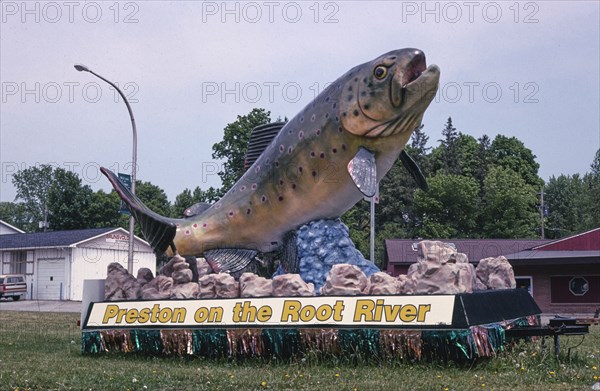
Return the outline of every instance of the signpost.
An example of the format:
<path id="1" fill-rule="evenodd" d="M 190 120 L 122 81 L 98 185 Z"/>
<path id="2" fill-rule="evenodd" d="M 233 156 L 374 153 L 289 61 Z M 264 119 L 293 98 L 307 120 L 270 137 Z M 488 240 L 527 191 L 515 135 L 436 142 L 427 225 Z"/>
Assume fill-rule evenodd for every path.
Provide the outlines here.
<path id="1" fill-rule="evenodd" d="M 130 191 L 131 189 L 131 183 L 132 183 L 131 179 L 131 175 L 122 173 L 118 173 L 118 177 L 121 182 L 126 185 L 126 186 Z M 131 214 L 130 213 L 123 200 L 121 200 L 120 203 L 120 208 L 119 213 L 127 215 Z"/>

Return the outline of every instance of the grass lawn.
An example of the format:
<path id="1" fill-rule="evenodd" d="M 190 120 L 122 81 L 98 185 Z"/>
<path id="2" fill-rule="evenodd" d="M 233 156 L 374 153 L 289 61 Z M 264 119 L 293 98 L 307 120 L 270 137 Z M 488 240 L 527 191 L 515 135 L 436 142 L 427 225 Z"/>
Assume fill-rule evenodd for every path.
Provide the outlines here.
<path id="1" fill-rule="evenodd" d="M 369 362 L 358 364 L 332 360 L 325 361 L 308 358 L 286 363 L 260 360 L 236 361 L 172 357 L 153 357 L 117 354 L 81 355 L 80 329 L 75 325 L 79 314 L 0 311 L 0 390 L 162 390 L 375 390 L 379 391 L 400 390 L 590 390 L 593 384 L 600 381 L 600 326 L 592 326 L 590 334 L 583 339 L 579 336 L 561 338 L 562 350 L 559 360 L 554 358 L 552 340 L 548 339 L 543 351 L 540 341 L 518 345 L 492 359 L 480 360 L 469 365 L 435 363 Z"/>

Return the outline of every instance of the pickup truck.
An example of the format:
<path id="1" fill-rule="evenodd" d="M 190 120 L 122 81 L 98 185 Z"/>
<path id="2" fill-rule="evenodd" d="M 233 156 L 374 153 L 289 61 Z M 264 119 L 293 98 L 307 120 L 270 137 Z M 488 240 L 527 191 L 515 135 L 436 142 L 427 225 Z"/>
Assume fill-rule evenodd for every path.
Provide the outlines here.
<path id="1" fill-rule="evenodd" d="M 0 298 L 5 297 L 11 297 L 15 302 L 27 294 L 27 285 L 25 280 L 25 276 L 20 274 L 8 274 L 6 275 L 0 275 Z"/>

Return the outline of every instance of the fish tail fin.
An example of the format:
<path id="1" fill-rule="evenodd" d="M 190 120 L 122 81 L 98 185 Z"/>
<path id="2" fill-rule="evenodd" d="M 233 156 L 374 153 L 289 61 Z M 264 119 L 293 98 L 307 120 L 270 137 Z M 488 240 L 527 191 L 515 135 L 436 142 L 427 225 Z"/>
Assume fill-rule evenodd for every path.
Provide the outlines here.
<path id="1" fill-rule="evenodd" d="M 156 213 L 151 210 L 123 184 L 113 172 L 103 167 L 100 170 L 106 176 L 113 186 L 118 195 L 122 199 L 140 227 L 144 237 L 149 243 L 156 254 L 163 254 L 171 244 L 175 251 L 173 242 L 176 232 L 176 226 L 175 219 L 167 218 Z"/>

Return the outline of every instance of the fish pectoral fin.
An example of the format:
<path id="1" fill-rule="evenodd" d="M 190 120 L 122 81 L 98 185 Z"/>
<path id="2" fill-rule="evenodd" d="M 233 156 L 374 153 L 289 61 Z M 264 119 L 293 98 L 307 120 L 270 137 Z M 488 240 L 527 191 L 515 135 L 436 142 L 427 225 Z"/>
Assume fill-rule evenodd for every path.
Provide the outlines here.
<path id="1" fill-rule="evenodd" d="M 101 166 L 101 171 L 110 181 L 118 195 L 125 203 L 128 209 L 140 226 L 142 234 L 151 246 L 156 254 L 161 254 L 165 252 L 170 245 L 174 249 L 173 240 L 176 234 L 176 224 L 175 220 L 159 215 L 148 208 L 137 196 L 132 193 L 126 185 L 121 182 L 117 176 L 111 171 Z"/>
<path id="2" fill-rule="evenodd" d="M 204 256 L 211 267 L 216 273 L 223 272 L 234 273 L 243 269 L 254 259 L 257 253 L 255 250 L 241 249 L 215 249 L 204 252 Z"/>
<path id="3" fill-rule="evenodd" d="M 199 202 L 185 209 L 183 213 L 185 219 L 186 218 L 187 218 L 195 216 L 200 214 L 211 207 L 210 203 L 203 202 Z"/>
<path id="4" fill-rule="evenodd" d="M 352 160 L 348 163 L 347 168 L 352 179 L 359 190 L 367 197 L 372 197 L 376 194 L 377 186 L 377 171 L 375 158 L 375 154 L 363 147 L 361 147 Z"/>
<path id="5" fill-rule="evenodd" d="M 419 187 L 424 191 L 428 191 L 429 188 L 425 177 L 419 166 L 417 164 L 407 152 L 403 150 L 399 157 L 404 166 L 408 171 L 411 175 Z"/>

